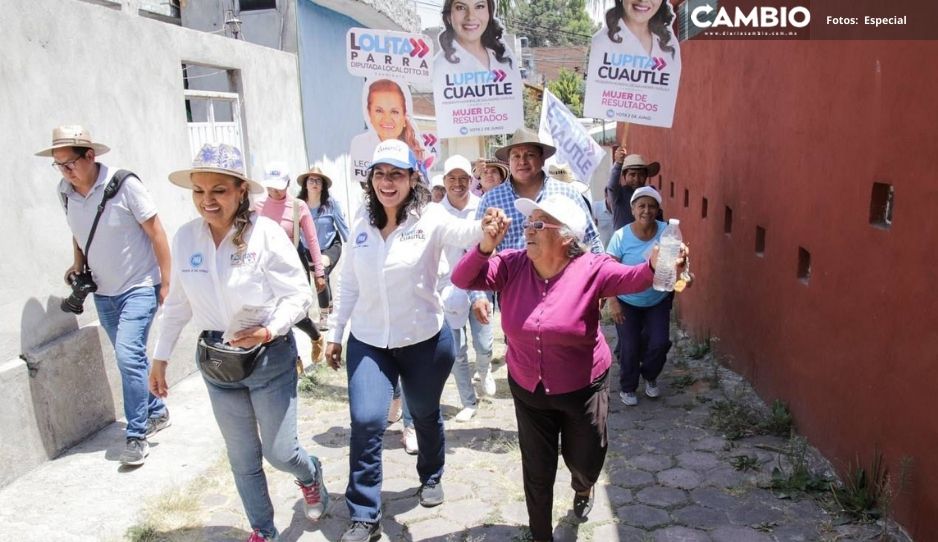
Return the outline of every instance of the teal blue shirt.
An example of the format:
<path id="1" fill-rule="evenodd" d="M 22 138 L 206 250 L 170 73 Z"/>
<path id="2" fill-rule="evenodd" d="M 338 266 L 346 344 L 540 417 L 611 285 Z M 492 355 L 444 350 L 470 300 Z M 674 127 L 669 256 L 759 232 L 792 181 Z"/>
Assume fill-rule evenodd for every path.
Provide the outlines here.
<path id="1" fill-rule="evenodd" d="M 632 231 L 631 224 L 627 224 L 614 232 L 607 247 L 607 253 L 624 264 L 633 265 L 640 264 L 647 260 L 654 246 L 659 240 L 667 224 L 657 220 L 657 231 L 654 237 L 646 242 L 637 238 Z M 620 300 L 633 306 L 642 307 L 651 307 L 661 302 L 670 293 L 655 290 L 651 287 L 639 293 L 617 296 Z"/>

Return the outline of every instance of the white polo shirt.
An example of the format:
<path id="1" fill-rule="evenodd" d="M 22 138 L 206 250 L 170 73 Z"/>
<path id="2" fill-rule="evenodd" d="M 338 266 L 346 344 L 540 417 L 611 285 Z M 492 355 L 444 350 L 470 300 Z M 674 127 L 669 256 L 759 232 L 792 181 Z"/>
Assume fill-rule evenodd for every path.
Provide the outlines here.
<path id="1" fill-rule="evenodd" d="M 437 285 L 441 256 L 446 244 L 466 250 L 482 239 L 481 221 L 456 219 L 440 205 L 427 204 L 421 212 L 411 211 L 404 222 L 384 240 L 379 229 L 370 224 L 365 206 L 353 221 L 350 238 L 344 249 L 344 262 L 334 303 L 335 309 L 330 316 L 330 330 L 327 334 L 327 341 L 341 343 L 347 323 L 351 320 L 351 333 L 359 340 L 372 346 L 394 348 L 412 345 L 427 340 L 442 328 L 444 317 Z"/>
<path id="2" fill-rule="evenodd" d="M 245 306 L 267 306 L 273 309 L 265 326 L 276 336 L 284 335 L 305 315 L 312 302 L 311 290 L 296 251 L 280 225 L 255 213 L 245 236 L 246 248 L 240 252 L 232 241 L 236 229 L 232 228 L 217 249 L 208 226 L 201 217 L 181 226 L 174 239 L 172 250 L 172 285 L 159 318 L 159 333 L 153 355 L 153 359 L 168 360 L 182 330 L 190 318 L 198 330 L 227 331 L 234 316 Z"/>
<path id="3" fill-rule="evenodd" d="M 98 288 L 96 295 L 113 296 L 121 294 L 135 287 L 152 286 L 160 283 L 160 273 L 151 240 L 140 225 L 157 214 L 155 203 L 141 181 L 135 177 L 127 177 L 116 195 L 107 203 L 100 219 L 87 255 L 87 260 Z M 64 177 L 59 183 L 58 192 L 67 199 L 66 218 L 71 231 L 79 246 L 83 251 L 106 186 L 111 179 L 108 167 L 99 163 L 99 175 L 87 196 L 82 196 Z"/>

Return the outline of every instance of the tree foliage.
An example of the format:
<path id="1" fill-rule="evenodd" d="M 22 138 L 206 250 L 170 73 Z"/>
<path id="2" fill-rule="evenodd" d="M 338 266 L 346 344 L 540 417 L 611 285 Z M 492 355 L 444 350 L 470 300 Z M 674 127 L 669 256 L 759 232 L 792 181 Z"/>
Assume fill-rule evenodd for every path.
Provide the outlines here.
<path id="1" fill-rule="evenodd" d="M 511 31 L 520 36 L 527 36 L 531 47 L 584 45 L 589 44 L 592 35 L 596 29 L 585 8 L 585 0 L 519 0 L 516 4 L 516 9 L 508 21 Z"/>
<path id="2" fill-rule="evenodd" d="M 561 68 L 557 79 L 548 83 L 547 88 L 560 100 L 569 108 L 572 113 L 578 117 L 582 117 L 585 88 L 585 82 L 579 75 L 572 71 L 565 68 Z"/>

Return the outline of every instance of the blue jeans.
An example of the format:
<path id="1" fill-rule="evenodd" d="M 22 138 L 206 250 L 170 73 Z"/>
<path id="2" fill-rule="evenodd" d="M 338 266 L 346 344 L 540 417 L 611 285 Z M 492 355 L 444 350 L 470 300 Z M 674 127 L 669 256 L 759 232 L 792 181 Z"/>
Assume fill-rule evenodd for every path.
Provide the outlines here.
<path id="1" fill-rule="evenodd" d="M 402 423 L 404 427 L 413 427 L 413 418 L 411 414 L 407 403 L 406 396 L 403 395 L 399 380 L 395 385 L 392 395 L 393 399 L 401 398 L 402 414 Z"/>
<path id="2" fill-rule="evenodd" d="M 624 392 L 635 392 L 638 387 L 640 374 L 646 381 L 655 381 L 663 369 L 667 354 L 672 344 L 669 337 L 670 314 L 673 300 L 673 293 L 654 306 L 648 307 L 638 307 L 616 300 L 621 305 L 625 319 L 624 324 L 616 324 L 619 350 L 620 376 L 620 390 Z"/>
<path id="3" fill-rule="evenodd" d="M 468 343 L 465 327 L 458 329 L 451 329 L 456 347 L 456 357 L 452 372 L 460 396 L 460 400 L 463 407 L 477 407 L 478 401 L 471 379 L 471 371 L 468 358 Z M 489 371 L 492 357 L 493 337 L 491 324 L 482 324 L 476 317 L 474 312 L 470 312 L 469 321 L 469 326 L 476 355 L 475 369 L 482 376 Z"/>
<path id="4" fill-rule="evenodd" d="M 418 443 L 417 468 L 420 483 L 438 482 L 442 476 L 445 460 L 444 426 L 440 406 L 442 391 L 453 364 L 455 355 L 452 335 L 445 324 L 438 334 L 420 343 L 400 348 L 385 348 L 368 345 L 350 335 L 348 342 L 347 365 L 349 405 L 351 420 L 351 431 L 349 460 L 350 470 L 346 498 L 351 521 L 377 522 L 381 516 L 382 454 L 383 437 L 387 423 L 387 414 L 395 385 L 399 377 L 412 415 Z"/>
<path id="5" fill-rule="evenodd" d="M 302 483 L 309 484 L 315 479 L 315 468 L 308 454 L 299 444 L 297 433 L 297 373 L 296 369 L 297 347 L 291 333 L 272 342 L 258 361 L 254 371 L 244 380 L 234 383 L 217 382 L 204 377 L 213 412 L 226 444 L 227 455 L 235 482 L 251 527 L 272 538 L 278 534 L 273 522 L 274 514 L 262 462 L 262 457 L 275 468 L 291 474 Z"/>
<path id="6" fill-rule="evenodd" d="M 159 285 L 152 287 L 137 287 L 115 296 L 94 295 L 94 301 L 100 322 L 115 349 L 116 362 L 121 376 L 124 410 L 127 423 L 126 438 L 145 438 L 148 418 L 163 415 L 167 410 L 162 400 L 149 392 L 148 379 L 150 364 L 146 351 L 148 333 L 158 306 Z"/>

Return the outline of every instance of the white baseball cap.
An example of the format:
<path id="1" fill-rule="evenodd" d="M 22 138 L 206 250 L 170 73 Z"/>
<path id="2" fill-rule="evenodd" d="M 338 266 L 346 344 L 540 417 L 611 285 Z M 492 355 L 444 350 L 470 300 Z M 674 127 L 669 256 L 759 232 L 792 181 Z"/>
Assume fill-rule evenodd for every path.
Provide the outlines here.
<path id="1" fill-rule="evenodd" d="M 416 159 L 407 144 L 402 141 L 395 139 L 390 139 L 379 143 L 374 152 L 372 162 L 370 168 L 374 168 L 377 164 L 387 164 L 404 169 L 417 169 Z"/>
<path id="2" fill-rule="evenodd" d="M 457 154 L 450 157 L 444 162 L 444 176 L 448 175 L 455 170 L 461 170 L 471 177 L 472 175 L 472 166 L 470 161 L 462 155 Z"/>
<path id="3" fill-rule="evenodd" d="M 640 187 L 634 191 L 630 199 L 630 205 L 638 199 L 642 197 L 650 197 L 656 200 L 660 207 L 662 201 L 660 193 L 654 188 L 650 186 L 644 186 Z"/>
<path id="4" fill-rule="evenodd" d="M 527 219 L 534 210 L 541 210 L 572 230 L 578 241 L 582 241 L 585 235 L 587 227 L 587 219 L 586 212 L 569 197 L 559 194 L 553 194 L 538 202 L 525 198 L 517 199 L 514 204 L 517 210 Z"/>
<path id="5" fill-rule="evenodd" d="M 437 186 L 445 188 L 445 185 L 443 181 L 444 176 L 439 174 L 432 176 L 431 183 L 431 187 L 437 187 Z"/>
<path id="6" fill-rule="evenodd" d="M 265 168 L 262 183 L 265 188 L 270 188 L 285 191 L 290 182 L 290 177 L 287 166 L 284 162 L 277 161 L 268 163 Z"/>

